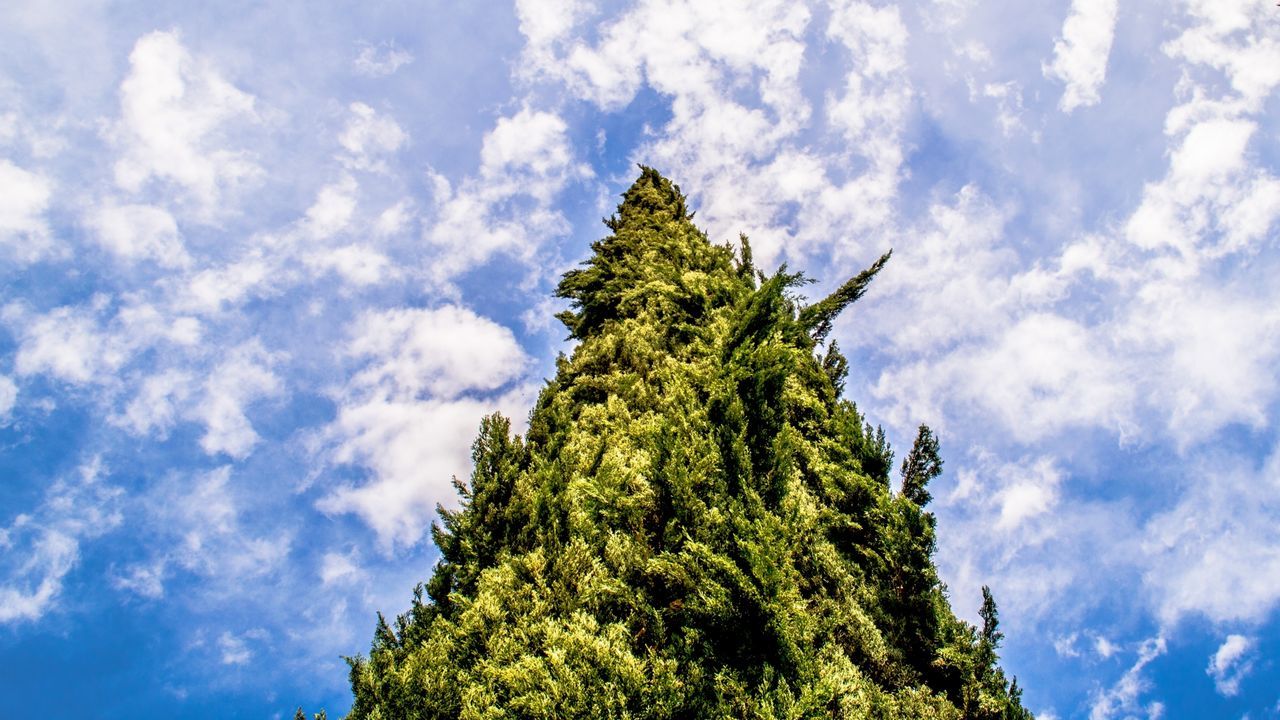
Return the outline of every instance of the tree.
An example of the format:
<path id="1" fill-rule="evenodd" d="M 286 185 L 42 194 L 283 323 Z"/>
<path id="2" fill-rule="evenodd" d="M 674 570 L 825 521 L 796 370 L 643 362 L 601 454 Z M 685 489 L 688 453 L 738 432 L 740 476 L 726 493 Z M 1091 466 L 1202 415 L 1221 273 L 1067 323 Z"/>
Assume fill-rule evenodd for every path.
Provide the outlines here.
<path id="1" fill-rule="evenodd" d="M 997 606 L 988 586 L 983 585 L 982 590 L 983 602 L 980 610 L 980 614 L 983 624 L 979 638 L 979 652 L 978 657 L 984 673 L 995 666 L 998 659 L 997 652 L 1003 639 L 1003 634 L 999 629 L 999 620 Z"/>
<path id="2" fill-rule="evenodd" d="M 974 707 L 1020 708 L 1007 692 L 973 670 L 981 661 L 976 631 L 953 615 L 932 565 L 933 516 L 889 489 L 893 454 L 883 430 L 873 426 L 841 392 L 848 362 L 833 344 L 816 356 L 838 313 L 860 297 L 888 259 L 887 253 L 822 301 L 805 307 L 794 291 L 807 280 L 783 267 L 768 276 L 755 269 L 745 237 L 739 249 L 713 244 L 695 226 L 680 188 L 644 167 L 584 264 L 566 274 L 555 291 L 571 305 L 560 317 L 578 344 L 542 390 L 521 438 L 500 415 L 483 419 L 473 450 L 474 468 L 469 482 L 454 482 L 463 502 L 457 511 L 444 511 L 433 535 L 442 554 L 431 578 L 416 590 L 409 611 L 389 622 L 379 616 L 369 656 L 350 658 L 354 718 L 670 718 L 733 717 L 960 718 Z M 920 491 L 942 463 L 922 461 Z"/>
<path id="3" fill-rule="evenodd" d="M 901 469 L 903 496 L 921 508 L 929 503 L 932 497 L 926 488 L 928 484 L 942 473 L 943 462 L 939 454 L 939 443 L 928 426 L 921 424 L 918 429 L 918 433 L 909 455 L 904 459 Z"/>

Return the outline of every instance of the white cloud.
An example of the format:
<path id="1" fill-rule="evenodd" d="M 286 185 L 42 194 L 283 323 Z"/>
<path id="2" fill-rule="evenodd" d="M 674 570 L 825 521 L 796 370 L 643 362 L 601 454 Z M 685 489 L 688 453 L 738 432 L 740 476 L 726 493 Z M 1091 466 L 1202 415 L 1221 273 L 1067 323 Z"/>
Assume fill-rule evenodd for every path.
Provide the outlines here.
<path id="1" fill-rule="evenodd" d="M 368 468 L 372 476 L 364 485 L 338 487 L 316 505 L 326 513 L 355 513 L 374 530 L 385 550 L 395 546 L 410 546 L 422 539 L 438 503 L 449 505 L 456 501 L 450 478 L 470 475 L 469 447 L 484 415 L 497 411 L 518 419 L 528 412 L 533 388 L 519 388 L 511 392 L 487 399 L 423 400 L 376 398 L 344 404 L 330 431 L 342 438 L 333 459 L 339 463 L 356 463 Z"/>
<path id="2" fill-rule="evenodd" d="M 353 357 L 370 361 L 369 365 L 353 377 L 354 385 L 384 396 L 409 399 L 427 396 L 451 399 L 468 390 L 494 390 L 520 376 L 529 361 L 509 330 L 460 306 L 446 306 L 436 309 L 403 308 L 365 314 L 354 324 L 347 353 Z"/>
<path id="3" fill-rule="evenodd" d="M 1170 164 L 1164 177 L 1143 187 L 1142 201 L 1125 224 L 1125 237 L 1139 247 L 1160 253 L 1151 265 L 1176 284 L 1205 272 L 1212 263 L 1257 251 L 1280 216 L 1280 181 L 1249 147 L 1255 144 L 1262 102 L 1280 82 L 1280 33 L 1266 19 L 1266 7 L 1243 0 L 1229 0 L 1219 3 L 1196 0 L 1187 4 L 1192 24 L 1164 48 L 1171 58 L 1184 61 L 1184 76 L 1178 87 L 1179 103 L 1166 116 L 1165 131 L 1170 141 Z M 1226 74 L 1232 87 L 1225 91 L 1215 79 L 1193 71 L 1207 66 Z M 1261 32 L 1241 32 L 1246 28 L 1258 28 Z"/>
<path id="4" fill-rule="evenodd" d="M 1256 645 L 1256 640 L 1237 634 L 1232 634 L 1227 636 L 1222 644 L 1211 657 L 1206 672 L 1213 679 L 1217 691 L 1225 697 L 1234 697 L 1239 693 L 1241 681 L 1254 669 L 1251 655 Z"/>
<path id="5" fill-rule="evenodd" d="M 46 531 L 37 539 L 31 541 L 25 549 L 30 554 L 28 560 L 17 568 L 10 570 L 0 590 L 0 623 L 8 623 L 20 620 L 35 620 L 43 616 L 61 591 L 63 578 L 79 560 L 78 544 L 75 539 L 56 531 Z"/>
<path id="6" fill-rule="evenodd" d="M 1152 517 L 1145 525 L 1143 550 L 1147 566 L 1144 581 L 1160 620 L 1169 628 L 1186 616 L 1203 616 L 1214 622 L 1262 622 L 1280 602 L 1280 531 L 1273 519 L 1280 513 L 1280 451 L 1275 451 L 1261 469 L 1242 463 L 1205 460 L 1189 477 L 1175 507 Z"/>
<path id="7" fill-rule="evenodd" d="M 80 466 L 75 477 L 57 479 L 48 488 L 40 505 L 31 512 L 18 515 L 8 527 L 0 530 L 0 614 L 0 623 L 39 619 L 54 607 L 62 591 L 66 577 L 79 562 L 81 542 L 105 534 L 120 525 L 122 518 L 119 509 L 121 490 L 104 482 L 101 462 L 95 459 Z"/>
<path id="8" fill-rule="evenodd" d="M 412 220 L 413 203 L 409 200 L 403 200 L 382 211 L 374 225 L 374 231 L 377 236 L 382 237 L 394 236 L 403 232 Z"/>
<path id="9" fill-rule="evenodd" d="M 1280 83 L 1280 66 L 1276 61 L 1280 56 L 1280 35 L 1272 22 L 1271 6 L 1249 0 L 1190 0 L 1184 4 L 1193 22 L 1179 37 L 1165 45 L 1165 50 L 1171 57 L 1218 70 L 1228 78 L 1232 88 L 1250 109 L 1255 109 Z"/>
<path id="10" fill-rule="evenodd" d="M 1177 90 L 1181 102 L 1169 111 L 1165 124 L 1170 159 L 1165 176 L 1144 186 L 1140 203 L 1123 225 L 1123 238 L 1144 251 L 1141 277 L 1133 280 L 1117 332 L 1136 357 L 1146 356 L 1151 398 L 1164 413 L 1170 433 L 1184 449 L 1232 422 L 1261 427 L 1268 424 L 1267 410 L 1279 390 L 1272 367 L 1280 360 L 1280 301 L 1268 280 L 1270 263 L 1257 261 L 1257 253 L 1268 244 L 1280 213 L 1280 181 L 1258 153 L 1261 101 L 1280 81 L 1275 62 L 1259 72 L 1235 64 L 1235 60 L 1257 56 L 1280 57 L 1280 33 L 1269 23 L 1266 32 L 1240 33 L 1266 10 L 1234 0 L 1221 3 L 1190 2 L 1191 26 L 1164 48 L 1172 58 L 1185 61 L 1187 71 Z M 1230 90 L 1192 70 L 1205 65 L 1228 74 Z"/>
<path id="11" fill-rule="evenodd" d="M 589 8 L 588 3 L 577 0 L 517 0 L 515 8 L 520 25 L 520 30 L 527 40 L 530 49 L 545 52 L 547 45 L 563 39 L 574 27 Z"/>
<path id="12" fill-rule="evenodd" d="M 153 260 L 163 267 L 184 267 L 192 262 L 185 249 L 175 219 L 165 210 L 156 206 L 131 204 L 119 205 L 108 203 L 95 209 L 88 218 L 88 223 L 94 232 L 94 237 L 100 245 L 121 259 L 127 261 Z"/>
<path id="13" fill-rule="evenodd" d="M 193 376 L 185 371 L 169 369 L 157 373 L 143 380 L 133 399 L 128 402 L 122 413 L 110 417 L 109 421 L 128 430 L 136 435 L 145 435 L 154 431 L 163 439 L 192 394 L 196 384 Z"/>
<path id="14" fill-rule="evenodd" d="M 11 413 L 16 404 L 18 393 L 18 387 L 10 377 L 4 375 L 0 375 L 0 427 L 8 422 Z"/>
<path id="15" fill-rule="evenodd" d="M 1010 81 L 1002 83 L 987 83 L 981 89 L 981 96 L 995 101 L 997 109 L 996 121 L 1001 130 L 1004 137 L 1012 138 L 1018 130 L 1025 130 L 1021 117 L 1023 113 L 1023 94 L 1018 82 Z M 976 95 L 971 88 L 971 99 Z"/>
<path id="16" fill-rule="evenodd" d="M 1078 647 L 1078 643 L 1085 639 L 1079 631 L 1063 636 L 1056 637 L 1053 641 L 1054 651 L 1062 658 L 1080 658 L 1084 656 L 1084 652 Z M 1098 658 L 1106 660 L 1121 652 L 1123 648 L 1106 637 L 1095 632 L 1087 631 L 1084 635 L 1092 637 L 1092 650 Z"/>
<path id="17" fill-rule="evenodd" d="M 366 245 L 349 245 L 337 248 L 318 251 L 307 256 L 305 263 L 319 271 L 332 271 L 349 284 L 359 286 L 368 286 L 382 282 L 386 277 L 394 272 L 389 258 L 377 250 Z"/>
<path id="18" fill-rule="evenodd" d="M 523 375 L 529 361 L 509 330 L 460 307 L 448 306 L 436 309 L 398 309 L 366 314 L 353 325 L 348 354 L 367 363 L 341 393 L 338 416 L 328 431 L 337 443 L 333 458 L 340 463 L 357 463 L 369 468 L 374 476 L 365 485 L 339 487 L 318 504 L 326 512 L 355 512 L 375 530 L 384 547 L 414 544 L 422 536 L 436 503 L 452 503 L 451 477 L 468 475 L 468 449 L 481 417 L 497 409 L 517 418 L 526 414 L 530 390 L 522 387 L 496 396 L 492 394 Z"/>
<path id="19" fill-rule="evenodd" d="M 58 132 L 64 129 L 65 121 L 61 117 L 49 123 L 37 123 L 17 112 L 12 111 L 0 113 L 0 145 L 15 150 L 25 146 L 33 159 L 47 159 L 55 156 L 67 148 L 67 140 Z M 23 102 L 12 97 L 6 97 L 5 102 L 21 106 Z"/>
<path id="20" fill-rule="evenodd" d="M 1267 424 L 1266 409 L 1278 391 L 1274 368 L 1280 356 L 1280 297 L 1262 285 L 1263 295 L 1255 296 L 1256 289 L 1223 284 L 1211 276 L 1200 280 L 1153 280 L 1144 286 L 1115 331 L 1138 366 L 1145 356 L 1145 375 L 1134 374 L 1134 382 L 1147 385 L 1152 404 L 1160 409 L 1170 435 L 1184 448 L 1204 440 L 1212 432 L 1234 422 L 1260 427 Z"/>
<path id="21" fill-rule="evenodd" d="M 340 232 L 349 225 L 357 207 L 356 193 L 359 185 L 349 174 L 337 182 L 326 185 L 319 190 L 315 201 L 305 214 L 302 224 L 308 234 L 317 239 L 328 238 Z"/>
<path id="22" fill-rule="evenodd" d="M 1036 266 L 1022 270 L 1015 254 L 1004 245 L 1005 213 L 970 185 L 945 202 L 934 203 L 925 222 L 903 233 L 905 243 L 873 286 L 867 301 L 872 308 L 857 317 L 855 342 L 889 349 L 897 360 L 886 363 L 870 391 L 883 403 L 883 415 L 895 427 L 908 428 L 924 420 L 943 430 L 952 419 L 980 417 L 998 423 L 1015 438 L 1028 444 L 1072 427 L 1100 426 L 1121 429 L 1129 424 L 1134 390 L 1119 379 L 1125 368 L 1114 359 L 1113 340 L 1105 333 L 1058 313 L 1054 308 L 1069 288 L 1070 273 Z"/>
<path id="23" fill-rule="evenodd" d="M 1100 635 L 1094 636 L 1094 649 L 1099 658 L 1108 659 L 1117 653 L 1120 649 L 1117 645 L 1113 643 L 1107 638 Z"/>
<path id="24" fill-rule="evenodd" d="M 519 219 L 501 213 L 500 208 L 511 196 L 502 189 L 483 186 L 474 182 L 466 183 L 456 194 L 442 176 L 435 176 L 434 217 L 425 234 L 425 240 L 440 251 L 428 269 L 439 282 L 444 282 L 465 270 L 485 262 L 498 253 L 509 253 L 522 260 L 532 257 L 541 239 L 563 235 L 569 230 L 563 216 L 545 207 L 535 207 L 532 212 Z"/>
<path id="25" fill-rule="evenodd" d="M 41 175 L 18 167 L 6 159 L 0 159 L 0 245 L 7 246 L 9 254 L 19 262 L 26 263 L 33 262 L 47 255 L 52 249 L 51 233 L 45 216 L 53 190 L 53 183 Z"/>
<path id="26" fill-rule="evenodd" d="M 1125 239 L 1090 235 L 1066 245 L 1057 258 L 1026 264 L 1011 251 L 1004 235 L 1005 214 L 968 186 L 951 201 L 933 204 L 927 221 L 910 231 L 868 297 L 872 310 L 857 319 L 855 340 L 891 354 L 872 389 L 891 424 L 904 429 L 923 419 L 941 427 L 960 418 L 997 419 L 1018 441 L 1035 442 L 1075 426 L 1109 429 L 1125 442 L 1144 429 L 1148 437 L 1164 431 L 1185 448 L 1234 421 L 1261 427 L 1278 388 L 1271 368 L 1280 357 L 1280 301 L 1265 280 L 1270 264 L 1244 261 L 1259 248 L 1280 209 L 1280 200 L 1261 192 L 1279 181 L 1254 166 L 1245 149 L 1255 125 L 1210 115 L 1208 120 L 1172 123 L 1184 137 L 1171 157 L 1168 177 L 1146 187 L 1141 204 L 1124 226 Z M 1088 315 L 1072 300 L 1073 293 L 1107 297 L 1108 313 Z M 1223 284 L 1221 275 L 1235 272 L 1239 280 Z"/>
<path id="27" fill-rule="evenodd" d="M 1036 295 L 1026 298 L 1014 290 L 1012 278 L 1018 274 L 1017 256 L 1003 245 L 1008 212 L 996 206 L 974 186 L 968 184 L 953 196 L 931 204 L 925 219 L 905 231 L 890 263 L 872 285 L 866 303 L 875 305 L 855 326 L 858 331 L 894 345 L 901 353 L 920 354 L 949 349 L 964 341 L 988 337 L 1009 324 L 1010 317 L 1026 304 L 1036 308 L 1042 299 Z"/>
<path id="28" fill-rule="evenodd" d="M 194 345 L 200 339 L 200 324 L 195 319 L 183 316 L 164 317 L 154 306 L 147 304 L 125 304 L 109 316 L 112 300 L 104 295 L 97 295 L 86 306 L 56 308 L 44 314 L 34 314 L 23 305 L 11 304 L 0 310 L 0 318 L 13 328 L 20 341 L 14 364 L 15 372 L 20 376 L 46 374 L 73 384 L 113 384 L 116 380 L 116 373 L 141 351 L 162 344 L 180 347 Z"/>
<path id="29" fill-rule="evenodd" d="M 109 340 L 100 332 L 96 318 L 82 310 L 63 307 L 33 318 L 9 305 L 6 309 L 6 319 L 12 327 L 21 323 L 21 343 L 15 359 L 15 371 L 21 376 L 46 373 L 62 380 L 75 383 L 87 383 L 100 373 L 112 372 L 125 362 L 128 353 L 118 344 Z"/>
<path id="30" fill-rule="evenodd" d="M 339 137 L 339 143 L 348 154 L 342 158 L 344 163 L 354 168 L 386 171 L 385 158 L 399 149 L 407 142 L 408 136 L 393 118 L 378 114 L 372 107 L 358 102 L 350 104 L 351 116 Z"/>
<path id="31" fill-rule="evenodd" d="M 158 562 L 146 564 L 141 563 L 129 565 L 123 572 L 113 572 L 111 576 L 112 585 L 117 589 L 125 591 L 144 598 L 157 599 L 164 597 L 165 592 L 164 583 L 164 576 L 166 569 L 166 563 L 162 560 Z"/>
<path id="32" fill-rule="evenodd" d="M 243 665 L 248 663 L 252 657 L 252 653 L 247 646 L 243 638 L 236 636 L 225 630 L 219 637 L 217 643 L 220 650 L 222 663 L 228 665 Z"/>
<path id="33" fill-rule="evenodd" d="M 255 180 L 263 172 L 248 153 L 221 147 L 228 134 L 223 131 L 235 121 L 256 120 L 255 99 L 231 85 L 205 62 L 192 57 L 176 33 L 156 31 L 139 38 L 130 56 L 130 73 L 120 87 L 121 119 L 110 132 L 123 153 L 114 168 L 117 185 L 130 192 L 140 192 L 151 179 L 174 183 L 187 193 L 199 218 L 209 220 L 223 211 L 227 194 Z"/>
<path id="34" fill-rule="evenodd" d="M 364 574 L 354 558 L 354 552 L 350 555 L 336 552 L 329 552 L 324 554 L 319 575 L 324 586 L 349 583 L 354 581 Z"/>
<path id="35" fill-rule="evenodd" d="M 433 172 L 433 210 L 424 234 L 426 241 L 440 251 L 431 261 L 426 270 L 437 283 L 447 283 L 458 273 L 482 263 L 501 252 L 529 262 L 544 243 L 569 231 L 564 215 L 550 206 L 555 197 L 572 181 L 591 177 L 590 167 L 574 161 L 566 124 L 557 114 L 527 109 L 500 119 L 484 138 L 479 175 L 465 179 L 456 189 L 445 177 Z"/>
<path id="36" fill-rule="evenodd" d="M 1171 161 L 1171 176 L 1176 184 L 1200 185 L 1217 181 L 1229 174 L 1241 170 L 1244 166 L 1244 150 L 1256 127 L 1250 122 L 1220 118 L 1196 124 L 1188 131 L 1182 145 L 1175 153 Z"/>
<path id="37" fill-rule="evenodd" d="M 883 166 L 895 172 L 902 159 L 897 138 L 906 114 L 906 104 L 910 97 L 910 87 L 901 82 L 906 63 L 905 51 L 909 34 L 895 6 L 878 7 L 862 2 L 839 2 L 827 31 L 828 37 L 842 43 L 851 53 L 851 66 L 846 76 L 843 96 L 827 98 L 828 121 L 843 133 L 852 148 L 870 143 L 872 147 L 863 151 L 875 165 Z"/>
<path id="38" fill-rule="evenodd" d="M 931 358 L 884 370 L 873 389 L 875 396 L 890 402 L 886 417 L 897 426 L 906 427 L 918 419 L 936 418 L 939 427 L 948 427 L 943 418 L 977 416 L 997 421 L 1016 439 L 1028 444 L 1071 427 L 1100 425 L 1120 429 L 1128 412 L 1130 389 L 1122 384 L 1107 355 L 1097 349 L 1088 329 L 1075 322 L 1053 314 L 1037 313 L 1018 320 L 987 343 L 976 343 L 935 359 Z"/>
<path id="39" fill-rule="evenodd" d="M 1006 531 L 1016 528 L 1026 520 L 1048 511 L 1057 503 L 1057 487 L 1061 480 L 1061 475 L 1050 461 L 1043 459 L 1031 468 L 1029 474 L 1002 489 L 996 496 L 1000 506 L 1000 515 L 995 528 Z"/>
<path id="40" fill-rule="evenodd" d="M 1081 651 L 1075 646 L 1080 637 L 1078 632 L 1072 632 L 1071 634 L 1054 638 L 1053 645 L 1056 653 L 1060 656 L 1066 658 L 1077 658 L 1081 656 Z"/>
<path id="41" fill-rule="evenodd" d="M 1009 622 L 1026 623 L 1024 632 L 1045 632 L 1047 623 L 1068 623 L 1056 626 L 1061 632 L 1077 621 L 1078 605 L 1063 598 L 1079 598 L 1085 587 L 1098 594 L 1112 589 L 1110 584 L 1125 576 L 1131 552 L 1125 539 L 1116 537 L 1113 528 L 1126 518 L 1114 508 L 1083 501 L 1063 502 L 1066 477 L 1061 461 L 1051 456 L 1029 456 L 1010 462 L 982 450 L 963 463 L 950 454 L 946 473 L 935 485 L 939 541 L 937 564 L 951 591 L 951 603 L 963 617 L 976 618 L 983 584 L 995 590 Z M 1060 638 L 1058 649 L 1061 654 L 1079 654 L 1076 635 Z M 939 434 L 945 452 L 949 446 L 951 435 Z"/>
<path id="42" fill-rule="evenodd" d="M 532 30 L 526 58 L 539 74 L 559 80 L 573 94 L 609 111 L 628 103 L 645 83 L 669 102 L 671 118 L 663 127 L 650 129 L 651 139 L 632 152 L 636 160 L 675 172 L 678 180 L 693 191 L 699 221 L 718 242 L 744 232 L 751 237 L 758 262 L 767 267 L 785 253 L 796 257 L 830 251 L 841 261 L 865 261 L 867 243 L 893 223 L 903 158 L 902 135 L 912 90 L 906 67 L 907 30 L 898 9 L 860 2 L 834 2 L 825 35 L 847 52 L 852 62 L 842 75 L 843 86 L 826 94 L 821 126 L 813 124 L 813 108 L 802 81 L 810 9 L 801 4 L 781 2 L 719 5 L 681 2 L 643 2 L 599 24 L 599 40 L 593 44 L 578 39 L 546 43 Z"/>
<path id="43" fill-rule="evenodd" d="M 205 382 L 201 399 L 189 411 L 188 416 L 203 423 L 206 430 L 200 441 L 201 447 L 210 455 L 225 453 L 236 459 L 241 459 L 247 456 L 259 439 L 246 413 L 247 406 L 257 400 L 278 395 L 283 391 L 283 382 L 271 368 L 281 358 L 266 351 L 255 339 L 228 352 L 226 358 L 214 368 Z"/>
<path id="44" fill-rule="evenodd" d="M 383 77 L 393 74 L 402 67 L 413 62 L 414 58 L 411 53 L 397 46 L 393 41 L 376 46 L 367 44 L 363 45 L 354 62 L 354 67 L 357 73 L 369 77 Z"/>
<path id="45" fill-rule="evenodd" d="M 1245 151 L 1256 130 L 1256 123 L 1229 115 L 1196 113 L 1178 114 L 1189 106 L 1181 106 L 1170 113 L 1170 134 L 1181 142 L 1173 151 L 1168 173 L 1162 180 L 1145 185 L 1140 205 L 1125 225 L 1125 236 L 1137 246 L 1147 250 L 1170 249 L 1177 253 L 1161 265 L 1169 275 L 1185 277 L 1200 270 L 1205 261 L 1250 249 L 1266 239 L 1268 230 L 1280 216 L 1280 203 L 1273 195 L 1280 186 L 1280 180 L 1266 170 L 1253 164 Z"/>
<path id="46" fill-rule="evenodd" d="M 1070 13 L 1063 25 L 1061 38 L 1054 42 L 1054 61 L 1043 67 L 1044 76 L 1057 78 L 1065 83 L 1066 87 L 1059 106 L 1065 112 L 1071 112 L 1076 108 L 1098 104 L 1100 99 L 1099 90 L 1105 81 L 1108 61 L 1114 36 L 1117 17 L 1117 0 L 1073 0 Z"/>
<path id="47" fill-rule="evenodd" d="M 485 135 L 481 153 L 481 174 L 487 179 L 501 183 L 516 183 L 538 178 L 551 178 L 562 174 L 573 167 L 573 155 L 566 132 L 568 127 L 559 116 L 549 112 L 533 111 L 526 108 L 514 115 L 500 118 L 491 131 Z M 525 188 L 525 192 L 539 193 L 542 188 L 536 187 Z M 584 167 L 573 168 L 580 173 L 590 172 Z"/>
<path id="48" fill-rule="evenodd" d="M 292 536 L 287 527 L 262 527 L 260 523 L 248 523 L 242 515 L 254 505 L 241 498 L 232 483 L 231 465 L 191 476 L 174 473 L 167 475 L 142 497 L 141 505 L 149 531 L 160 540 L 149 546 L 153 554 L 143 562 L 132 565 L 112 580 L 116 587 L 148 598 L 165 596 L 165 582 L 177 572 L 192 573 L 205 580 L 203 601 L 218 595 L 244 599 L 247 581 L 267 576 L 279 570 L 292 548 Z"/>
<path id="49" fill-rule="evenodd" d="M 223 266 L 204 269 L 193 275 L 174 279 L 171 296 L 174 309 L 183 312 L 193 312 L 205 315 L 217 314 L 252 297 L 270 296 L 278 292 L 279 285 L 289 278 L 287 272 L 273 265 L 275 258 L 268 258 L 262 250 L 258 249 L 233 262 Z"/>
<path id="50" fill-rule="evenodd" d="M 1127 402 L 1127 391 L 1114 380 L 1117 374 L 1086 328 L 1078 323 L 1053 314 L 1037 313 L 1020 319 L 990 346 L 974 349 L 971 354 L 957 356 L 962 364 L 955 374 L 943 371 L 966 387 L 967 401 L 981 405 L 1020 438 L 1035 439 L 1065 427 L 1094 424 L 1121 415 Z"/>
<path id="51" fill-rule="evenodd" d="M 1144 673 L 1145 668 L 1154 660 L 1167 652 L 1167 645 L 1164 637 L 1156 637 L 1145 641 L 1139 646 L 1137 660 L 1114 685 L 1106 690 L 1095 693 L 1089 715 L 1090 720 L 1109 720 L 1113 718 L 1133 718 L 1144 717 L 1150 720 L 1156 720 L 1164 715 L 1164 705 L 1155 700 L 1145 704 L 1139 699 L 1150 690 L 1152 683 Z"/>
<path id="52" fill-rule="evenodd" d="M 262 643 L 270 639 L 269 633 L 261 628 L 255 628 L 238 635 L 228 631 L 221 632 L 217 640 L 217 644 L 222 664 L 227 665 L 246 665 L 252 661 L 254 654 L 249 645 L 249 641 Z"/>

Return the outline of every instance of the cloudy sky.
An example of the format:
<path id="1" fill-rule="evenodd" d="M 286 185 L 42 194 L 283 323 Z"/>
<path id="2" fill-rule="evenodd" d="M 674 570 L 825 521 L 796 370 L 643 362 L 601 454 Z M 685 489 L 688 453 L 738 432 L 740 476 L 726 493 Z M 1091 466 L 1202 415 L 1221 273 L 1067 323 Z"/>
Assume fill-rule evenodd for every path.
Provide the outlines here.
<path id="1" fill-rule="evenodd" d="M 1003 657 L 1040 718 L 1280 717 L 1280 281 L 1280 9 L 1267 0 L 959 0 L 718 3 L 644 0 L 628 7 L 577 2 L 139 3 L 16 1 L 0 9 L 0 713 L 8 717 L 289 717 L 298 704 L 339 714 L 350 705 L 342 655 L 366 650 L 377 611 L 400 613 L 437 556 L 428 533 L 436 502 L 454 503 L 449 476 L 467 474 L 468 447 L 481 415 L 497 409 L 520 420 L 566 342 L 549 289 L 581 259 L 642 161 L 681 183 L 713 241 L 749 234 L 763 266 L 786 262 L 816 278 L 819 296 L 892 246 L 893 261 L 833 333 L 855 365 L 846 393 L 903 448 L 923 421 L 940 434 L 948 469 L 935 488 L 942 574 L 958 612 L 976 621 L 982 583 L 993 587 L 1008 636 Z"/>

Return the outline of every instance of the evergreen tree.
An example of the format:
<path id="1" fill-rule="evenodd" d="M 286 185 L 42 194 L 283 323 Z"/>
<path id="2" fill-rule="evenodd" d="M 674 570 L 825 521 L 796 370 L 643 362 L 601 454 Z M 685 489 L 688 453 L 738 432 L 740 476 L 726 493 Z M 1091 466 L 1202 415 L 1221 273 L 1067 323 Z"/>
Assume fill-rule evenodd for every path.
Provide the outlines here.
<path id="1" fill-rule="evenodd" d="M 434 537 L 442 556 L 430 580 L 416 591 L 410 610 L 390 624 L 379 616 L 370 655 L 349 659 L 355 700 L 350 718 L 978 718 L 989 710 L 1024 713 L 974 627 L 954 617 L 932 564 L 933 518 L 913 499 L 890 492 L 891 447 L 851 402 L 840 397 L 849 363 L 832 343 L 821 359 L 815 354 L 838 313 L 858 299 L 888 258 L 888 253 L 825 299 L 805 307 L 794 293 L 806 279 L 783 268 L 766 277 L 755 268 L 745 237 L 739 250 L 713 244 L 695 227 L 679 187 L 644 167 L 584 265 L 566 274 L 556 292 L 572 304 L 560 317 L 579 344 L 539 395 L 525 438 L 511 436 L 509 421 L 493 415 L 482 422 L 469 481 L 455 481 L 463 502 L 457 511 L 441 510 Z"/>
<path id="2" fill-rule="evenodd" d="M 901 469 L 903 495 L 919 507 L 924 507 L 933 498 L 926 488 L 927 484 L 941 474 L 943 462 L 939 454 L 939 443 L 928 426 L 921 424 L 910 454 L 904 459 Z"/>
<path id="3" fill-rule="evenodd" d="M 982 590 L 983 602 L 979 612 L 983 623 L 979 640 L 979 651 L 980 667 L 984 669 L 993 667 L 997 659 L 997 651 L 1003 639 L 1003 633 L 998 629 L 999 623 L 997 606 L 988 586 L 983 585 Z"/>

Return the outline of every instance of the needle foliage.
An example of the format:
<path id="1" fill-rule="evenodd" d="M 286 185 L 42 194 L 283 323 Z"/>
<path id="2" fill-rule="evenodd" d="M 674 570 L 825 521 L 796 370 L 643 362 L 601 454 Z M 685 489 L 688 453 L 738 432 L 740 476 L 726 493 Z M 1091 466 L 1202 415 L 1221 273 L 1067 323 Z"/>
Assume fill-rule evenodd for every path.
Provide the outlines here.
<path id="1" fill-rule="evenodd" d="M 907 492 L 894 492 L 890 476 L 893 454 L 881 430 L 873 430 L 853 403 L 840 397 L 849 362 L 825 338 L 836 315 L 859 298 L 888 258 L 886 254 L 827 299 L 805 306 L 795 293 L 805 279 L 783 268 L 768 276 L 754 268 L 745 238 L 739 249 L 713 244 L 697 229 L 678 186 L 644 167 L 584 265 L 566 274 L 556 292 L 572 304 L 560 317 L 578 343 L 542 391 L 523 437 L 513 435 L 507 418 L 485 417 L 473 447 L 474 470 L 468 482 L 454 480 L 462 501 L 458 510 L 442 510 L 433 537 L 443 555 L 407 613 L 388 623 L 380 616 L 369 656 L 350 659 L 354 719 L 431 718 L 1030 718 L 997 663 L 996 609 L 986 589 L 981 630 L 955 617 L 933 566 L 934 522 L 924 485 L 941 471 L 937 440 L 925 427 L 903 466 Z"/>

